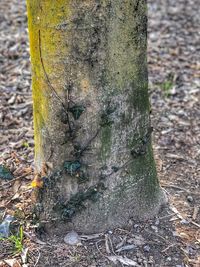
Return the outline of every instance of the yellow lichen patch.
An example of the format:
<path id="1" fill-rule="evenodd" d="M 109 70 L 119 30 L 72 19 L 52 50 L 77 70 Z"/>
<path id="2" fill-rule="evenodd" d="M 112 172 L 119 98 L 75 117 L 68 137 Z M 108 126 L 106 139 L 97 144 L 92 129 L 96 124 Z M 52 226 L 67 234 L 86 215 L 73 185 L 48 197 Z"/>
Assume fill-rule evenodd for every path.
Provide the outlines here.
<path id="1" fill-rule="evenodd" d="M 31 183 L 31 187 L 34 188 L 42 188 L 44 184 L 44 180 L 46 176 L 47 177 L 48 168 L 49 168 L 47 163 L 43 162 L 42 164 L 41 171 L 35 174 L 33 181 Z"/>
<path id="2" fill-rule="evenodd" d="M 33 103 L 34 123 L 34 131 L 35 151 L 35 157 L 40 159 L 40 160 L 44 161 L 43 148 L 43 140 L 42 131 L 46 131 L 46 126 L 49 116 L 49 110 L 48 112 L 49 102 L 49 98 L 47 92 L 48 88 L 43 80 L 39 79 L 33 75 L 32 78 L 32 83 L 33 99 Z"/>
<path id="3" fill-rule="evenodd" d="M 49 157 L 44 151 L 44 147 L 47 141 L 45 138 L 49 138 L 48 128 L 52 128 L 54 112 L 51 108 L 53 103 L 60 98 L 64 99 L 65 93 L 64 89 L 66 81 L 65 73 L 66 67 L 66 60 L 68 56 L 69 50 L 67 42 L 70 34 L 66 27 L 70 26 L 71 6 L 71 0 L 61 0 L 55 1 L 47 0 L 43 1 L 39 0 L 27 0 L 28 22 L 30 49 L 32 72 L 33 111 L 34 121 L 35 156 L 36 169 L 41 170 L 43 161 Z"/>
<path id="4" fill-rule="evenodd" d="M 34 188 L 42 188 L 44 183 L 43 180 L 43 179 L 38 173 L 34 178 L 34 179 L 31 183 L 31 187 Z"/>

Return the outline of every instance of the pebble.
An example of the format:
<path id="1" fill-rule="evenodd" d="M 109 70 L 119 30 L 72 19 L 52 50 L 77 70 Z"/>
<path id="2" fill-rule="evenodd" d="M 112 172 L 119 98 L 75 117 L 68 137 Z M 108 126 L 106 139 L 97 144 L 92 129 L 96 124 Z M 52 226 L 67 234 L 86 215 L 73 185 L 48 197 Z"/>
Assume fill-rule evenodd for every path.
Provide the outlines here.
<path id="1" fill-rule="evenodd" d="M 179 222 L 183 225 L 185 225 L 189 224 L 189 221 L 185 219 L 184 219 Z"/>
<path id="2" fill-rule="evenodd" d="M 189 202 L 193 202 L 193 197 L 189 195 L 187 197 L 187 201 Z"/>
<path id="3" fill-rule="evenodd" d="M 143 248 L 143 249 L 145 252 L 149 252 L 150 250 L 150 246 L 149 245 L 145 245 Z"/>
<path id="4" fill-rule="evenodd" d="M 80 239 L 78 234 L 74 231 L 72 231 L 68 233 L 64 238 L 64 242 L 69 245 L 76 245 L 80 243 Z"/>

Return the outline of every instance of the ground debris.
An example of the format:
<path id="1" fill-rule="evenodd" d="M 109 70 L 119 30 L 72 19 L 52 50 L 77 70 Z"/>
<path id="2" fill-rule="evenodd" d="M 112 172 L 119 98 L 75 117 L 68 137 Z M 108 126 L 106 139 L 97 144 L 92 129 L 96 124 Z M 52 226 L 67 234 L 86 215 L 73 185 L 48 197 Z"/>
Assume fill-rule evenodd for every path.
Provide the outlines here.
<path id="1" fill-rule="evenodd" d="M 9 0 L 1 2 L 0 17 L 0 61 L 1 65 L 0 76 L 0 166 L 5 166 L 12 176 L 12 180 L 4 181 L 0 178 L 0 216 L 1 220 L 6 214 L 14 214 L 17 220 L 26 225 L 25 238 L 24 242 L 28 248 L 26 267 L 61 266 L 73 266 L 77 267 L 98 266 L 104 267 L 114 264 L 128 266 L 149 266 L 158 267 L 162 266 L 189 267 L 195 267 L 200 266 L 200 237 L 199 230 L 200 215 L 199 208 L 200 198 L 199 167 L 200 153 L 199 149 L 200 131 L 199 119 L 200 115 L 200 70 L 198 49 L 199 45 L 199 33 L 200 17 L 197 11 L 199 6 L 199 0 L 152 0 L 148 0 L 149 12 L 148 58 L 149 68 L 149 90 L 152 108 L 153 140 L 158 172 L 161 179 L 161 183 L 169 196 L 173 209 L 162 212 L 159 216 L 160 224 L 153 220 L 143 223 L 133 222 L 132 226 L 125 229 L 116 229 L 109 233 L 102 233 L 90 235 L 80 234 L 81 246 L 70 246 L 57 238 L 42 241 L 34 236 L 30 227 L 31 207 L 31 191 L 29 187 L 30 181 L 33 177 L 33 146 L 32 105 L 30 85 L 31 78 L 30 71 L 27 25 L 25 1 Z M 20 255 L 13 255 L 13 246 L 6 238 L 0 242 L 0 266 L 9 266 L 2 260 L 14 258 L 21 264 Z M 79 106 L 73 106 L 69 111 L 74 120 L 78 120 L 80 116 L 84 116 L 85 107 Z M 71 175 L 79 171 L 79 164 L 73 165 L 67 163 L 66 170 Z M 136 246 L 129 250 L 123 249 L 131 246 Z M 106 118 L 103 118 L 108 123 L 113 123 Z"/>

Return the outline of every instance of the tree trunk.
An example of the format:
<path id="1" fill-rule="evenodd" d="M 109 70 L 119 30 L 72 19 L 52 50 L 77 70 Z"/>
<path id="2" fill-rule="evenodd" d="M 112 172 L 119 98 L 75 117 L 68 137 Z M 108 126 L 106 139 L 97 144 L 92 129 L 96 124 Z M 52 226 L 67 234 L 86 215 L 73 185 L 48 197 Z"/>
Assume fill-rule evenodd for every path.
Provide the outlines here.
<path id="1" fill-rule="evenodd" d="M 77 231 L 94 232 L 125 225 L 130 218 L 139 219 L 149 218 L 156 214 L 164 199 L 158 182 L 151 144 L 151 131 L 149 112 L 147 59 L 147 13 L 146 0 L 101 0 L 61 0 L 57 1 L 27 0 L 31 60 L 32 64 L 32 84 L 34 108 L 35 156 L 35 164 L 38 175 L 43 176 L 43 188 L 38 189 L 36 212 L 41 220 L 48 225 L 58 226 L 63 230 L 72 228 Z M 47 171 L 46 166 L 52 167 Z"/>

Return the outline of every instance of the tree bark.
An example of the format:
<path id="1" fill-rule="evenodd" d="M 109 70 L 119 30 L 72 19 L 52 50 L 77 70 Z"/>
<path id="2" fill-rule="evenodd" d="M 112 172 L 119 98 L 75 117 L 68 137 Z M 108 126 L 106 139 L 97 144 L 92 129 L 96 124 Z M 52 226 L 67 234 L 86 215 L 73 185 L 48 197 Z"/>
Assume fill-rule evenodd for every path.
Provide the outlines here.
<path id="1" fill-rule="evenodd" d="M 29 37 L 32 68 L 32 83 L 34 110 L 35 153 L 35 164 L 37 172 L 42 178 L 44 182 L 43 188 L 38 189 L 36 212 L 40 219 L 48 225 L 60 226 L 61 231 L 72 228 L 77 231 L 94 232 L 125 225 L 130 218 L 139 219 L 146 219 L 156 215 L 164 199 L 158 181 L 151 145 L 151 128 L 149 114 L 147 58 L 147 6 L 145 0 L 102 0 L 60 0 L 53 3 L 49 0 L 27 0 Z M 48 171 L 44 170 L 46 165 L 51 166 Z"/>

